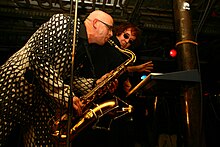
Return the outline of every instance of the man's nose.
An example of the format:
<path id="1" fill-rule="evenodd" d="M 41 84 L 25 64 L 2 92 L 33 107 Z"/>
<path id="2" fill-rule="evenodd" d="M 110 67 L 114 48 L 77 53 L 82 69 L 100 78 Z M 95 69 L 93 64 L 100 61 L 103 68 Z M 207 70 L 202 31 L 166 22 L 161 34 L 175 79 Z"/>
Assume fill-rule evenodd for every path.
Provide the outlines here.
<path id="1" fill-rule="evenodd" d="M 127 39 L 125 39 L 126 44 L 130 43 L 129 42 L 129 38 Z"/>

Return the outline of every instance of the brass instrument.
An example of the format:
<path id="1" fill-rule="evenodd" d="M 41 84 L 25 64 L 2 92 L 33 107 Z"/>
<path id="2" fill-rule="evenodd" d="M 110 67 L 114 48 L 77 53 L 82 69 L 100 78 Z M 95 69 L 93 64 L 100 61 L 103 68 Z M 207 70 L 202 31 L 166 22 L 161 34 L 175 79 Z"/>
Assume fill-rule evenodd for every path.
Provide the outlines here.
<path id="1" fill-rule="evenodd" d="M 127 49 L 122 49 L 117 46 L 112 40 L 109 40 L 108 43 L 113 46 L 121 52 L 128 56 L 129 58 L 123 63 L 115 69 L 113 71 L 108 77 L 99 83 L 89 92 L 85 95 L 80 98 L 82 100 L 83 106 L 83 115 L 78 118 L 74 118 L 73 121 L 72 126 L 70 130 L 70 139 L 72 139 L 81 131 L 90 124 L 109 112 L 117 108 L 119 108 L 118 103 L 117 105 L 118 101 L 119 100 L 126 104 L 128 106 L 126 108 L 122 108 L 121 112 L 131 113 L 132 111 L 132 106 L 126 103 L 118 98 L 117 97 L 115 102 L 115 100 L 110 100 L 105 102 L 101 104 L 96 104 L 95 101 L 96 99 L 101 97 L 105 95 L 108 91 L 108 87 L 111 83 L 113 81 L 116 79 L 126 71 L 126 67 L 130 64 L 135 62 L 136 58 L 135 54 L 131 51 Z M 65 142 L 67 137 L 66 130 L 67 129 L 65 123 L 63 124 L 64 119 L 66 122 L 68 114 L 63 114 L 62 117 L 56 120 L 52 119 L 53 121 L 48 125 L 52 125 L 53 130 L 52 134 L 54 137 L 58 137 L 60 142 L 64 141 Z M 95 108 L 90 108 L 93 106 Z"/>

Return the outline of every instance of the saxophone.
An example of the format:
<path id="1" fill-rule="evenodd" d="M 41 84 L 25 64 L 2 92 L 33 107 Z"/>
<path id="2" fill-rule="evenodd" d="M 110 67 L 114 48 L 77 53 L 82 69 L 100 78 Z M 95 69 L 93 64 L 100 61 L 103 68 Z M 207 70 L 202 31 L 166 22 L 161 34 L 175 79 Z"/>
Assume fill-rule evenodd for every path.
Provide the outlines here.
<path id="1" fill-rule="evenodd" d="M 71 140 L 80 132 L 86 127 L 95 121 L 99 120 L 98 119 L 114 109 L 119 108 L 119 105 L 117 105 L 118 101 L 112 100 L 110 100 L 100 104 L 96 104 L 95 101 L 98 98 L 100 98 L 105 95 L 108 91 L 108 86 L 116 79 L 126 71 L 126 67 L 130 64 L 135 62 L 136 60 L 136 56 L 133 52 L 128 49 L 122 49 L 117 46 L 111 39 L 107 42 L 112 46 L 113 46 L 128 57 L 128 59 L 115 69 L 111 73 L 108 77 L 99 83 L 89 92 L 85 95 L 81 97 L 80 98 L 82 102 L 83 106 L 82 111 L 83 109 L 83 114 L 78 118 L 74 118 L 71 126 L 70 133 L 70 138 Z M 52 125 L 53 130 L 51 135 L 57 138 L 61 141 L 65 142 L 67 137 L 66 131 L 67 127 L 64 122 L 64 120 L 67 121 L 68 116 L 65 114 L 58 119 L 54 120 L 49 122 L 49 125 Z M 126 103 L 127 107 L 122 109 L 123 113 L 125 110 L 128 114 L 132 112 L 132 106 Z M 95 106 L 95 108 L 91 108 L 91 106 Z"/>

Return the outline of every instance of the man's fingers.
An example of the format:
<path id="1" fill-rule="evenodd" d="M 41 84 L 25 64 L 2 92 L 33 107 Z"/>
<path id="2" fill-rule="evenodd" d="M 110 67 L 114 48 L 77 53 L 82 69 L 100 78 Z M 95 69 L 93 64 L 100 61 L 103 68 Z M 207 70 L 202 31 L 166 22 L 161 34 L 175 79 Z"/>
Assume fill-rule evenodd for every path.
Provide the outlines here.
<path id="1" fill-rule="evenodd" d="M 111 94 L 112 93 L 115 91 L 118 85 L 118 80 L 116 79 L 109 85 L 108 90 Z"/>
<path id="2" fill-rule="evenodd" d="M 73 108 L 77 111 L 78 115 L 81 115 L 82 113 L 82 104 L 79 98 L 77 97 L 73 97 Z"/>

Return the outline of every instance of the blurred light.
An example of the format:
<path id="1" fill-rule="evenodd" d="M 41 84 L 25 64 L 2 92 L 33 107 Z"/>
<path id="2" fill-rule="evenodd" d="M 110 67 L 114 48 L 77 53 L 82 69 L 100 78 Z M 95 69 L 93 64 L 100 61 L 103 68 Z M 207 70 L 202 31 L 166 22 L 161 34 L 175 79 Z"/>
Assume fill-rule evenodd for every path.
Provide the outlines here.
<path id="1" fill-rule="evenodd" d="M 146 75 L 142 75 L 141 78 L 142 80 L 146 78 L 147 76 Z"/>
<path id="2" fill-rule="evenodd" d="M 174 49 L 171 49 L 170 52 L 170 56 L 172 57 L 176 57 L 177 53 L 178 52 Z"/>

